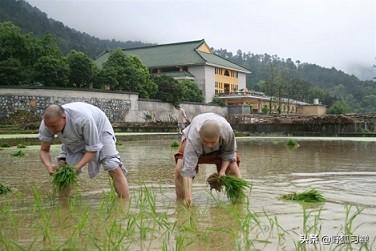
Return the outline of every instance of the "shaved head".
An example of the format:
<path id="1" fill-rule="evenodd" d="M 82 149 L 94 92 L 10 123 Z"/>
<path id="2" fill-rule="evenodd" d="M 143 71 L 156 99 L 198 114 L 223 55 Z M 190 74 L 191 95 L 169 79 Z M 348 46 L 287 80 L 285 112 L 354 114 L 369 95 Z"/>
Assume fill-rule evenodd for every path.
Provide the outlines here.
<path id="1" fill-rule="evenodd" d="M 43 115 L 43 119 L 46 120 L 54 119 L 55 118 L 62 117 L 64 114 L 64 108 L 62 106 L 54 104 L 52 104 L 47 107 Z"/>
<path id="2" fill-rule="evenodd" d="M 200 129 L 199 133 L 201 138 L 212 139 L 214 139 L 219 138 L 220 134 L 220 127 L 218 123 L 214 120 L 208 120 L 204 122 Z"/>
<path id="3" fill-rule="evenodd" d="M 56 134 L 60 132 L 64 129 L 66 120 L 66 117 L 65 112 L 63 107 L 59 105 L 53 104 L 54 105 L 49 105 L 46 109 L 43 115 L 43 119 L 46 126 L 52 133 Z"/>

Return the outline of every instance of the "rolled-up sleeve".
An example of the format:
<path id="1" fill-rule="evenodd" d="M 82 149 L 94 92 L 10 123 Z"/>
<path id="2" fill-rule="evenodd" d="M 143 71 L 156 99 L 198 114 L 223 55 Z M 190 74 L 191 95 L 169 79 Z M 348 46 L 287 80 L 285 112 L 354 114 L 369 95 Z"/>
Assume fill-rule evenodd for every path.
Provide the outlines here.
<path id="1" fill-rule="evenodd" d="M 199 158 L 198 154 L 190 141 L 191 140 L 187 140 L 186 143 L 184 151 L 183 160 L 183 165 L 181 171 L 181 175 L 185 177 L 192 177 L 196 176 L 196 171 L 195 169 L 198 163 L 198 158 Z"/>
<path id="2" fill-rule="evenodd" d="M 44 123 L 44 121 L 42 121 L 39 128 L 39 133 L 38 137 L 41 142 L 53 143 L 54 135 L 50 133 L 47 129 L 47 128 Z"/>
<path id="3" fill-rule="evenodd" d="M 228 135 L 228 138 L 224 140 L 221 156 L 222 160 L 235 160 L 235 154 L 237 146 L 236 147 L 236 142 L 234 133 L 232 131 L 232 133 Z"/>
<path id="4" fill-rule="evenodd" d="M 100 151 L 103 147 L 103 144 L 101 143 L 97 127 L 95 122 L 93 118 L 89 118 L 82 121 L 83 135 L 85 143 L 85 150 L 88 151 L 92 152 L 96 152 Z"/>

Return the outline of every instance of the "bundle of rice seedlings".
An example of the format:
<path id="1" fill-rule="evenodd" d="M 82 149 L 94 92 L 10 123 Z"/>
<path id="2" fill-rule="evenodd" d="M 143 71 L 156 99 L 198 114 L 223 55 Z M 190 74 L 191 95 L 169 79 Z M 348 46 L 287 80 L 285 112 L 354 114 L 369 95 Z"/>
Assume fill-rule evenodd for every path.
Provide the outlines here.
<path id="1" fill-rule="evenodd" d="M 312 189 L 299 193 L 295 192 L 288 194 L 282 196 L 281 198 L 287 200 L 292 200 L 302 202 L 324 202 L 325 200 L 325 199 L 322 194 L 318 191 L 314 189 Z"/>
<path id="2" fill-rule="evenodd" d="M 170 146 L 171 148 L 175 148 L 179 147 L 179 143 L 177 141 L 173 141 L 175 142 L 172 142 Z"/>
<path id="3" fill-rule="evenodd" d="M 56 190 L 59 192 L 63 191 L 71 186 L 77 182 L 77 178 L 78 174 L 77 174 L 75 169 L 72 165 L 64 164 L 66 165 L 61 165 L 54 174 L 52 182 Z"/>
<path id="4" fill-rule="evenodd" d="M 12 156 L 17 157 L 22 157 L 26 154 L 21 150 L 18 150 L 18 151 L 12 154 Z"/>
<path id="5" fill-rule="evenodd" d="M 212 173 L 207 179 L 207 181 L 210 187 L 210 190 L 214 189 L 219 192 L 223 191 L 222 190 L 223 184 L 220 178 L 218 173 Z"/>
<path id="6" fill-rule="evenodd" d="M 224 186 L 226 195 L 231 202 L 234 203 L 241 201 L 242 199 L 246 197 L 246 188 L 250 188 L 250 184 L 245 180 L 244 179 L 232 176 L 225 176 L 219 177 L 218 173 L 214 173 L 207 178 L 207 182 L 209 183 L 211 191 L 213 189 L 214 189 L 220 192 Z"/>
<path id="7" fill-rule="evenodd" d="M 17 147 L 18 148 L 26 148 L 26 146 L 22 144 L 18 144 Z"/>
<path id="8" fill-rule="evenodd" d="M 0 195 L 5 194 L 12 191 L 11 190 L 8 186 L 6 186 L 0 183 Z"/>

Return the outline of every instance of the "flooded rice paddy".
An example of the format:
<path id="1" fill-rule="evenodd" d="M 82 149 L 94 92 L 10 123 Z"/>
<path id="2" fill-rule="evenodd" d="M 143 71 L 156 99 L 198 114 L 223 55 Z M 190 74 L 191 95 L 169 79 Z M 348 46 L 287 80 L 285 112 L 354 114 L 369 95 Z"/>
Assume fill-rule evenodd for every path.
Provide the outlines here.
<path id="1" fill-rule="evenodd" d="M 375 250 L 376 208 L 376 141 L 298 140 L 300 148 L 289 148 L 283 138 L 264 140 L 260 139 L 240 138 L 238 142 L 238 152 L 241 158 L 241 175 L 253 185 L 246 202 L 233 206 L 222 193 L 210 192 L 205 179 L 216 170 L 214 166 L 203 165 L 194 181 L 193 192 L 193 207 L 189 209 L 177 205 L 175 200 L 173 155 L 176 149 L 170 147 L 173 140 L 158 140 L 123 142 L 117 147 L 129 171 L 128 180 L 130 187 L 131 200 L 127 206 L 121 205 L 116 197 L 107 174 L 103 171 L 95 179 L 89 179 L 86 171 L 80 175 L 79 182 L 68 202 L 61 202 L 52 190 L 51 179 L 39 160 L 39 146 L 32 146 L 22 149 L 25 155 L 17 157 L 11 155 L 20 149 L 14 148 L 3 148 L 0 152 L 0 182 L 12 188 L 12 193 L 0 196 L 0 250 L 61 250 L 65 248 L 72 250 L 316 250 Z M 327 202 L 318 204 L 304 204 L 278 199 L 284 194 L 303 191 L 314 188 L 322 193 Z M 57 154 L 59 146 L 53 146 L 53 153 Z"/>

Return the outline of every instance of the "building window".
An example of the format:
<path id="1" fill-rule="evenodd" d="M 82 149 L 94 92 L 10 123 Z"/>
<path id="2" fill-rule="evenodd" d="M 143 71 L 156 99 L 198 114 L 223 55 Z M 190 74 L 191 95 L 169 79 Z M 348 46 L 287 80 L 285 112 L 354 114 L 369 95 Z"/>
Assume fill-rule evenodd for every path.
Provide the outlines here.
<path id="1" fill-rule="evenodd" d="M 227 70 L 225 70 L 224 75 L 226 76 L 230 76 L 229 71 Z"/>

